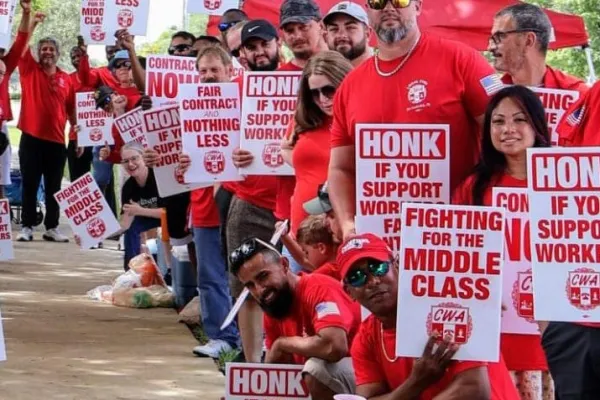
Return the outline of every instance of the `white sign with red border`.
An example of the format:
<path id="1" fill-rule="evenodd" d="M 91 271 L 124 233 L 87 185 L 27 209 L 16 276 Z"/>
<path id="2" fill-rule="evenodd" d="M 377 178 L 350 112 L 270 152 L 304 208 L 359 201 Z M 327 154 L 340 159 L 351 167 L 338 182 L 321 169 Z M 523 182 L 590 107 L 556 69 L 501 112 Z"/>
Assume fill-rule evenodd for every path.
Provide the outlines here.
<path id="1" fill-rule="evenodd" d="M 232 156 L 233 151 L 240 146 L 240 110 L 239 85 L 235 83 L 211 83 L 198 85 L 192 84 L 181 85 L 179 97 L 183 146 L 184 152 L 191 157 L 191 166 L 185 174 L 185 182 L 224 182 L 241 180 L 238 170 L 233 163 Z"/>
<path id="2" fill-rule="evenodd" d="M 532 87 L 530 89 L 537 93 L 546 111 L 546 116 L 551 135 L 552 146 L 556 146 L 558 143 L 558 135 L 556 132 L 556 128 L 565 113 L 570 107 L 575 102 L 579 99 L 580 95 L 578 91 L 544 88 Z"/>
<path id="3" fill-rule="evenodd" d="M 6 49 L 10 47 L 12 39 L 12 28 L 15 14 L 16 10 L 17 0 L 11 0 L 10 3 L 11 3 L 10 12 L 8 19 L 8 25 L 7 29 L 4 33 L 0 33 L 0 48 L 4 48 Z"/>
<path id="4" fill-rule="evenodd" d="M 146 94 L 152 98 L 154 107 L 159 107 L 176 104 L 179 93 L 179 85 L 184 84 L 199 83 L 200 77 L 196 68 L 196 59 L 193 57 L 181 57 L 158 55 L 150 55 L 147 57 L 146 70 Z"/>
<path id="5" fill-rule="evenodd" d="M 191 14 L 194 13 L 198 14 L 217 15 L 223 15 L 224 12 L 230 9 L 236 9 L 240 8 L 240 0 L 187 0 L 187 13 Z"/>
<path id="6" fill-rule="evenodd" d="M 404 203 L 402 209 L 402 225 L 399 264 L 401 270 L 399 275 L 396 350 L 396 355 L 406 357 L 420 357 L 430 335 L 436 332 L 461 346 L 454 358 L 458 360 L 486 361 L 495 362 L 499 361 L 503 258 L 504 246 L 504 208 L 474 207 Z"/>
<path id="7" fill-rule="evenodd" d="M 301 77 L 301 72 L 248 72 L 244 73 L 244 79 L 242 103 L 242 126 L 241 147 L 253 153 L 255 161 L 248 167 L 239 170 L 243 175 L 294 175 L 293 169 L 283 160 L 281 152 L 281 145 L 288 127 L 293 118 L 296 105 L 298 89 Z"/>
<path id="8" fill-rule="evenodd" d="M 530 205 L 531 233 L 535 308 L 533 313 L 537 321 L 600 322 L 600 217 L 600 147 L 584 147 L 580 148 L 544 148 L 528 149 L 528 190 Z"/>
<path id="9" fill-rule="evenodd" d="M 79 129 L 77 133 L 77 143 L 79 147 L 101 146 L 107 143 L 110 145 L 114 144 L 114 140 L 112 133 L 113 115 L 101 109 L 96 109 L 96 102 L 94 98 L 94 92 L 82 92 L 76 94 L 76 116 Z"/>
<path id="10" fill-rule="evenodd" d="M 124 143 L 136 142 L 146 149 L 147 146 L 147 142 L 144 129 L 142 122 L 142 110 L 140 106 L 114 119 L 114 123 Z"/>
<path id="11" fill-rule="evenodd" d="M 61 210 L 67 218 L 74 234 L 80 237 L 82 249 L 88 249 L 109 237 L 120 229 L 120 225 L 110 208 L 91 173 L 87 173 L 73 182 L 66 188 L 56 193 L 54 196 Z"/>
<path id="12" fill-rule="evenodd" d="M 2 0 L 0 3 L 0 34 L 6 34 L 10 32 L 12 25 L 12 20 L 11 16 L 14 5 L 16 4 L 16 0 Z"/>
<path id="13" fill-rule="evenodd" d="M 111 0 L 82 0 L 80 14 L 80 32 L 87 44 L 94 45 L 114 45 L 115 41 L 113 33 L 117 30 L 107 24 L 106 14 L 107 8 L 106 2 Z"/>
<path id="14" fill-rule="evenodd" d="M 257 399 L 266 400 L 307 400 L 311 399 L 308 389 L 302 378 L 303 365 L 269 364 L 241 363 L 226 363 L 226 389 L 225 400 L 253 400 Z"/>
<path id="15" fill-rule="evenodd" d="M 503 303 L 507 309 L 503 312 L 501 331 L 505 333 L 539 335 L 538 325 L 534 320 L 534 310 L 533 281 L 531 265 L 530 227 L 529 220 L 529 203 L 527 195 L 527 188 L 494 187 L 492 191 L 492 206 L 505 208 L 505 248 L 503 278 Z"/>
<path id="16" fill-rule="evenodd" d="M 127 29 L 130 34 L 140 36 L 145 36 L 147 32 L 150 0 L 107 0 L 106 9 L 106 25 L 115 28 L 108 31 L 112 34 L 121 29 Z"/>
<path id="17" fill-rule="evenodd" d="M 11 214 L 11 210 L 10 205 L 8 199 L 1 199 L 0 202 L 0 260 L 4 261 L 14 259 L 14 253 L 12 233 Z"/>

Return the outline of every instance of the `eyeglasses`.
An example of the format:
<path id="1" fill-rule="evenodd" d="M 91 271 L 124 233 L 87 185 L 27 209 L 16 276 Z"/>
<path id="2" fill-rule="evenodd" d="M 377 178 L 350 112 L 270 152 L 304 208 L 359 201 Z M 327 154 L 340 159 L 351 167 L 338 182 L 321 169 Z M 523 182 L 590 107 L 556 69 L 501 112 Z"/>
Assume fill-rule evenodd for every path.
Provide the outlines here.
<path id="1" fill-rule="evenodd" d="M 240 247 L 231 252 L 229 257 L 230 263 L 231 261 L 232 270 L 237 270 L 246 262 L 259 252 L 263 250 L 270 250 L 275 252 L 281 256 L 281 255 L 277 249 L 271 245 L 257 238 L 247 239 Z"/>
<path id="2" fill-rule="evenodd" d="M 177 52 L 179 53 L 187 51 L 192 48 L 192 45 L 186 44 L 180 44 L 178 45 L 169 47 L 168 52 L 169 55 L 173 55 Z"/>
<path id="3" fill-rule="evenodd" d="M 121 164 L 126 165 L 130 163 L 131 162 L 135 163 L 139 161 L 140 159 L 140 155 L 136 155 L 127 159 L 122 159 Z"/>
<path id="4" fill-rule="evenodd" d="M 368 262 L 366 271 L 361 269 L 355 269 L 345 278 L 345 282 L 349 285 L 355 288 L 359 288 L 364 286 L 367 283 L 369 275 L 375 277 L 383 277 L 389 272 L 390 266 L 390 262 L 382 262 L 373 260 Z"/>
<path id="5" fill-rule="evenodd" d="M 337 89 L 337 88 L 332 85 L 325 85 L 324 87 L 311 89 L 310 88 L 310 92 L 312 97 L 314 101 L 318 101 L 320 98 L 321 93 L 324 97 L 325 97 L 329 99 L 333 98 Z"/>
<path id="6" fill-rule="evenodd" d="M 518 33 L 532 32 L 537 33 L 541 33 L 541 31 L 536 29 L 527 29 L 523 28 L 525 29 L 517 29 L 505 31 L 498 31 L 491 35 L 488 41 L 492 42 L 496 45 L 499 45 L 509 34 Z"/>
<path id="7" fill-rule="evenodd" d="M 388 2 L 391 3 L 394 8 L 405 8 L 409 6 L 411 2 L 411 0 L 367 0 L 367 6 L 372 9 L 375 10 L 383 10 L 386 6 Z"/>
<path id="8" fill-rule="evenodd" d="M 241 21 L 233 21 L 229 22 L 221 23 L 218 25 L 218 28 L 220 32 L 224 32 L 228 30 L 230 28 L 235 25 Z"/>
<path id="9" fill-rule="evenodd" d="M 233 57 L 237 58 L 241 55 L 240 54 L 241 47 L 237 47 L 239 48 L 231 49 L 230 53 Z"/>
<path id="10" fill-rule="evenodd" d="M 126 62 L 119 63 L 115 63 L 115 69 L 120 69 L 122 68 L 131 69 L 132 66 L 130 61 L 124 61 Z"/>

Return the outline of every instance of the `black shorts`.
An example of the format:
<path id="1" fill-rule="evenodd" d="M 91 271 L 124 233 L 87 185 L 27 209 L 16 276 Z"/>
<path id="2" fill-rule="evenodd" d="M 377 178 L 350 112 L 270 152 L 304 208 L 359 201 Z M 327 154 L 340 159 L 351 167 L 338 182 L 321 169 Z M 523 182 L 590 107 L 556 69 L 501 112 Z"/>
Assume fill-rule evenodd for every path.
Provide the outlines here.
<path id="1" fill-rule="evenodd" d="M 181 246 L 186 245 L 192 242 L 193 238 L 188 228 L 188 211 L 190 203 L 190 193 L 188 192 L 167 197 L 164 200 L 166 204 L 167 227 L 171 245 L 176 246 Z"/>
<path id="2" fill-rule="evenodd" d="M 600 400 L 600 328 L 587 327 L 571 323 L 557 322 L 551 322 L 543 333 L 542 344 L 548 361 L 549 369 L 555 384 L 555 400 Z"/>

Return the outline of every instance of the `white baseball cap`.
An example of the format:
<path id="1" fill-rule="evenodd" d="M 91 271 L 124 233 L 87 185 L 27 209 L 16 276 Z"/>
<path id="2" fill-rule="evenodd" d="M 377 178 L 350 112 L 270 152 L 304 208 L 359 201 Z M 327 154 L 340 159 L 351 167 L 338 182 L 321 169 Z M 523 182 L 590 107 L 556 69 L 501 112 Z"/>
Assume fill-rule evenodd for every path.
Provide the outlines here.
<path id="1" fill-rule="evenodd" d="M 367 14 L 363 7 L 358 4 L 351 1 L 342 1 L 332 7 L 323 19 L 323 23 L 327 24 L 329 19 L 336 14 L 344 14 L 349 16 L 367 25 L 369 24 Z"/>

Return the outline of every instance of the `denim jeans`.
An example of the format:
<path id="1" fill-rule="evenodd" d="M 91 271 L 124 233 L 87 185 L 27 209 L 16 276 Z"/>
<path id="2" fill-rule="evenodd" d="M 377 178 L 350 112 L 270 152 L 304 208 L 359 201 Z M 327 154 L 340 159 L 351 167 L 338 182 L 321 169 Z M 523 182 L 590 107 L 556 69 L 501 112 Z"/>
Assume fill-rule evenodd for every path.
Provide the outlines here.
<path id="1" fill-rule="evenodd" d="M 219 328 L 232 308 L 232 304 L 228 282 L 227 266 L 221 254 L 220 237 L 220 230 L 218 226 L 213 228 L 194 228 L 193 232 L 197 258 L 197 282 L 200 301 L 200 310 L 204 332 L 210 339 L 227 341 L 232 347 L 239 347 L 239 334 L 235 321 L 222 332 Z"/>
<path id="2" fill-rule="evenodd" d="M 140 238 L 141 233 L 160 226 L 160 219 L 136 216 L 133 221 L 129 229 L 124 233 L 124 267 L 125 271 L 129 271 L 129 261 L 136 256 L 140 254 L 141 243 Z"/>
<path id="3" fill-rule="evenodd" d="M 99 160 L 99 154 L 102 146 L 95 146 L 92 153 L 93 155 L 92 161 L 93 167 L 93 176 L 99 186 L 106 186 L 110 183 L 113 164 L 109 162 Z"/>

